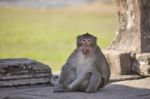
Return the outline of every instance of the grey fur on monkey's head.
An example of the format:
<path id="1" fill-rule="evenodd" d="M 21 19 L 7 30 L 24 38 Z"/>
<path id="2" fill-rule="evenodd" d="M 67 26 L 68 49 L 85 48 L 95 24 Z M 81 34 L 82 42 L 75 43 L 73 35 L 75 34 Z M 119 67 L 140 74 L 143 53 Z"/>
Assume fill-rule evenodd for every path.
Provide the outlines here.
<path id="1" fill-rule="evenodd" d="M 85 38 L 87 39 L 91 39 L 92 41 L 92 45 L 98 45 L 96 44 L 97 40 L 97 37 L 93 35 L 92 35 L 87 32 L 87 33 L 80 35 L 77 36 L 77 42 L 76 40 L 77 46 L 78 48 L 81 44 L 81 40 Z"/>

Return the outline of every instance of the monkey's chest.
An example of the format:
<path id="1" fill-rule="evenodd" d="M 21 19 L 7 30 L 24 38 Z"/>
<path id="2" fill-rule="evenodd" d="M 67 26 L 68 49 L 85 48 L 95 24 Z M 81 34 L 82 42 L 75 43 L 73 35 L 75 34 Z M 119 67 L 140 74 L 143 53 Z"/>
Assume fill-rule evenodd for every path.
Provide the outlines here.
<path id="1" fill-rule="evenodd" d="M 93 64 L 93 60 L 90 58 L 85 59 L 83 58 L 79 58 L 77 66 L 77 71 L 76 71 L 79 76 L 83 75 L 89 72 L 92 72 L 93 66 L 92 68 Z"/>

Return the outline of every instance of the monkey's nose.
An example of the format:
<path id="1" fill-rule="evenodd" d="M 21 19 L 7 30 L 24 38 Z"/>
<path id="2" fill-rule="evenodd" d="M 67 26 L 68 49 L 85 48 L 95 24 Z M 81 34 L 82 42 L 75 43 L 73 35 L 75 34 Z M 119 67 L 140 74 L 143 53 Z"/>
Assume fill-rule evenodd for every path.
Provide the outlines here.
<path id="1" fill-rule="evenodd" d="M 89 46 L 90 45 L 86 44 L 85 43 L 84 48 L 88 48 Z"/>

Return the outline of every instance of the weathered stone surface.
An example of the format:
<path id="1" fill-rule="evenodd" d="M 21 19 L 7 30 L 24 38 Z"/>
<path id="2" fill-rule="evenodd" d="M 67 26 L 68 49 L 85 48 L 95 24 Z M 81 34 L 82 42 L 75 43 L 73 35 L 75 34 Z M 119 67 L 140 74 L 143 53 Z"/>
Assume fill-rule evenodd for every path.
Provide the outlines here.
<path id="1" fill-rule="evenodd" d="M 13 95 L 11 96 L 7 96 L 2 99 L 37 99 L 37 97 L 24 95 Z"/>
<path id="2" fill-rule="evenodd" d="M 142 52 L 150 52 L 150 43 L 149 45 L 150 39 L 150 12 L 149 14 L 150 8 L 150 0 L 116 0 L 117 7 L 119 19 L 119 28 L 116 37 L 113 41 L 111 45 L 110 44 L 109 49 L 114 49 L 127 51 Z"/>
<path id="3" fill-rule="evenodd" d="M 143 76 L 150 76 L 150 53 L 138 53 L 137 55 L 136 53 L 134 57 L 133 55 L 133 61 L 132 70 L 137 73 Z"/>
<path id="4" fill-rule="evenodd" d="M 142 76 L 150 76 L 150 53 L 133 53 L 117 50 L 103 50 L 103 54 L 104 53 L 109 64 L 110 65 L 111 73 L 112 77 L 114 75 L 122 75 L 133 74 L 133 72 L 138 74 Z"/>
<path id="5" fill-rule="evenodd" d="M 139 0 L 140 10 L 141 14 L 140 23 L 141 29 L 140 27 L 141 31 L 140 29 L 141 35 L 141 51 L 144 52 L 150 52 L 150 12 L 149 14 L 150 8 L 150 0 Z"/>
<path id="6" fill-rule="evenodd" d="M 34 60 L 22 58 L 18 58 L 14 59 L 0 59 L 0 87 L 14 86 L 25 85 L 30 85 L 39 84 L 50 83 L 50 78 L 52 75 L 51 70 L 48 65 L 46 65 L 40 62 Z"/>
<path id="7" fill-rule="evenodd" d="M 53 93 L 53 87 L 49 86 L 37 86 L 27 87 L 9 88 L 0 88 L 0 99 L 150 99 L 150 77 L 147 78 L 135 80 L 131 80 L 121 81 L 109 84 L 105 87 L 104 88 L 99 90 L 98 92 L 89 94 L 89 93 L 78 92 L 74 92 L 58 93 Z"/>
<path id="8" fill-rule="evenodd" d="M 130 74 L 131 72 L 131 61 L 130 54 L 131 53 L 117 50 L 104 50 L 103 52 L 110 66 L 111 71 L 111 75 L 115 75 L 126 74 Z"/>

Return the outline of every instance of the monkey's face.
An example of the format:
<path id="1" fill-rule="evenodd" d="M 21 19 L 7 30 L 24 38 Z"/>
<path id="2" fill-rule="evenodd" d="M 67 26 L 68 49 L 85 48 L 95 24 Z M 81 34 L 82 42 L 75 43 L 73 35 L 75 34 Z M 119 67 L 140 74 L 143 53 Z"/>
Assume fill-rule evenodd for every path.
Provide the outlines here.
<path id="1" fill-rule="evenodd" d="M 96 47 L 96 37 L 87 33 L 88 34 L 84 34 L 77 37 L 77 48 L 81 51 L 83 55 L 90 55 L 91 54 L 94 47 L 95 45 Z"/>
<path id="2" fill-rule="evenodd" d="M 82 52 L 83 55 L 89 55 L 91 53 L 92 47 L 91 46 L 92 40 L 88 38 L 85 38 L 81 40 L 81 46 L 79 48 Z"/>

